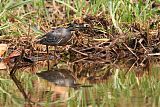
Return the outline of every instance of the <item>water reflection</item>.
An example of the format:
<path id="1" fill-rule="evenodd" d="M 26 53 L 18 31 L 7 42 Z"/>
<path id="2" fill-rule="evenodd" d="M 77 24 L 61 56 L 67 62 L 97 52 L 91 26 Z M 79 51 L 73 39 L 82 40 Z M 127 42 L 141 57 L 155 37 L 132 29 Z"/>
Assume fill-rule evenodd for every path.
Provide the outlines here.
<path id="1" fill-rule="evenodd" d="M 32 102 L 26 93 L 23 86 L 22 86 L 21 82 L 17 79 L 15 75 L 12 75 L 10 76 L 11 78 L 14 82 L 17 87 L 22 94 L 27 103 L 26 105 L 29 107 L 32 107 L 32 104 L 34 104 L 34 102 Z"/>
<path id="2" fill-rule="evenodd" d="M 83 87 L 88 87 L 92 86 L 87 84 L 98 84 L 98 85 L 107 80 L 111 77 L 114 72 L 115 68 L 118 69 L 126 69 L 127 72 L 134 70 L 137 75 L 138 76 L 143 75 L 144 72 L 149 71 L 151 67 L 151 63 L 149 58 L 139 59 L 138 60 L 134 58 L 132 59 L 127 59 L 123 61 L 125 62 L 120 62 L 110 61 L 110 63 L 107 59 L 106 62 L 101 60 L 91 60 L 91 58 L 86 57 L 81 59 L 76 59 L 72 61 L 68 59 L 67 60 L 62 58 L 61 59 L 57 59 L 57 61 L 52 61 L 51 59 L 50 63 L 45 63 L 47 64 L 43 67 L 39 62 L 41 61 L 34 62 L 36 66 L 36 72 L 38 72 L 36 76 L 32 71 L 31 75 L 35 76 L 37 78 L 35 80 L 31 82 L 35 87 L 31 87 L 33 88 L 32 92 L 22 87 L 26 85 L 22 85 L 16 78 L 14 74 L 11 77 L 15 83 L 17 87 L 24 97 L 29 104 L 34 105 L 36 104 L 45 105 L 49 97 L 49 105 L 54 106 L 54 104 L 60 103 L 62 105 L 67 105 L 66 101 L 70 98 L 70 90 L 78 91 L 81 93 L 82 89 L 85 97 L 87 100 L 85 101 L 89 103 L 93 101 L 91 101 L 88 92 L 93 92 L 94 94 L 93 95 L 96 100 L 95 103 L 102 103 L 103 98 L 98 98 L 100 92 L 102 97 L 106 93 L 101 91 L 97 93 L 94 93 L 94 92 L 98 91 L 96 89 L 92 90 L 92 88 L 80 88 Z M 15 63 L 14 67 L 11 71 L 17 72 L 15 71 L 20 67 L 15 67 L 19 64 Z M 51 70 L 47 70 L 47 66 L 51 66 Z M 78 99 L 76 95 L 72 95 L 74 96 Z M 113 94 L 110 90 L 109 93 Z M 42 61 L 43 65 L 45 61 Z M 23 81 L 27 83 L 29 81 Z M 38 95 L 36 95 L 32 93 L 36 93 Z M 86 100 L 84 99 L 80 99 L 80 101 L 82 100 Z M 27 92 L 23 91 L 25 89 Z"/>
<path id="3" fill-rule="evenodd" d="M 65 86 L 74 87 L 76 85 L 76 81 L 75 77 L 70 73 L 72 72 L 66 69 L 60 69 L 54 68 L 56 69 L 52 69 L 48 71 L 44 71 L 40 73 L 37 73 L 38 76 L 43 78 L 44 79 L 48 80 L 48 81 L 52 82 L 57 85 L 61 86 Z"/>

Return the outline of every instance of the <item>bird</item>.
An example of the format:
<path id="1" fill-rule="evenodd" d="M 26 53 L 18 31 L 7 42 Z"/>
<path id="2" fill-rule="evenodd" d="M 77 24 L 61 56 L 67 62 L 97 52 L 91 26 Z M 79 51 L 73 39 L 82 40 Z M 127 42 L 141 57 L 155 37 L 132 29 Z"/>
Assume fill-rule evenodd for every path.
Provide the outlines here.
<path id="1" fill-rule="evenodd" d="M 77 82 L 77 78 L 74 76 L 70 70 L 61 68 L 53 68 L 48 71 L 42 71 L 38 73 L 36 73 L 37 76 L 42 78 L 43 79 L 55 84 L 56 86 L 69 87 L 76 89 L 80 88 L 81 87 L 92 87 L 92 85 L 84 85 L 80 83 Z"/>
<path id="2" fill-rule="evenodd" d="M 72 36 L 72 31 L 85 29 L 90 27 L 89 26 L 88 24 L 77 24 L 72 23 L 68 24 L 68 27 L 64 28 L 66 27 L 59 27 L 47 33 L 41 37 L 39 37 L 36 43 L 39 44 L 46 45 L 47 56 L 49 52 L 48 51 L 48 46 L 54 46 L 55 48 L 54 52 L 54 56 L 57 56 L 55 55 L 56 47 L 59 46 L 63 46 L 67 44 L 70 40 Z M 49 59 L 48 62 L 49 63 Z M 47 65 L 49 66 L 49 64 Z M 47 68 L 49 69 L 49 67 Z"/>
<path id="3" fill-rule="evenodd" d="M 65 69 L 59 69 L 55 68 L 57 69 L 52 69 L 48 71 L 44 71 L 39 73 L 36 73 L 38 76 L 44 79 L 54 83 L 56 85 L 62 86 L 73 87 L 79 84 L 76 84 L 76 81 L 74 77 L 69 70 Z"/>
<path id="4" fill-rule="evenodd" d="M 67 25 L 69 26 L 65 28 L 66 27 L 59 27 L 47 33 L 41 37 L 39 38 L 38 39 L 37 43 L 42 44 L 48 46 L 62 46 L 66 45 L 69 40 L 71 39 L 72 35 L 72 33 L 70 32 L 80 29 L 88 28 L 88 24 L 86 24 L 80 25 L 71 23 Z"/>

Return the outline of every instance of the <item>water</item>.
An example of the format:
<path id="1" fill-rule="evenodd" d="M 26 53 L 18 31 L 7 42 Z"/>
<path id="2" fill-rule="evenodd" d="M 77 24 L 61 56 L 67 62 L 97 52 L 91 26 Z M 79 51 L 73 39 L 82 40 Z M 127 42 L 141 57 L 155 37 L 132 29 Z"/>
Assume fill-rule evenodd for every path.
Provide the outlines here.
<path id="1" fill-rule="evenodd" d="M 0 80 L 0 104 L 2 107 L 7 106 L 5 107 L 29 106 L 44 107 L 63 106 L 61 107 L 69 106 L 73 107 L 78 106 L 92 106 L 113 107 L 111 106 L 118 107 L 149 107 L 154 106 L 158 107 L 159 103 L 159 98 L 160 94 L 159 90 L 160 86 L 159 77 L 159 68 L 158 64 L 151 67 L 153 73 L 149 75 L 147 71 L 140 71 L 143 69 L 134 68 L 126 74 L 125 73 L 131 68 L 123 67 L 126 65 L 117 65 L 94 61 L 79 60 L 79 61 L 70 62 L 68 61 L 59 61 L 59 63 L 55 65 L 56 61 L 51 61 L 50 66 L 51 70 L 47 71 L 47 61 L 38 62 L 34 68 L 30 67 L 26 67 L 24 68 L 18 69 L 15 76 L 11 78 L 8 73 L 10 73 L 4 70 L 0 72 L 1 73 Z M 57 78 L 57 76 L 64 77 L 62 78 Z M 38 76 L 37 73 L 42 74 Z M 45 72 L 45 77 L 43 74 Z M 55 81 L 59 79 L 59 81 Z"/>

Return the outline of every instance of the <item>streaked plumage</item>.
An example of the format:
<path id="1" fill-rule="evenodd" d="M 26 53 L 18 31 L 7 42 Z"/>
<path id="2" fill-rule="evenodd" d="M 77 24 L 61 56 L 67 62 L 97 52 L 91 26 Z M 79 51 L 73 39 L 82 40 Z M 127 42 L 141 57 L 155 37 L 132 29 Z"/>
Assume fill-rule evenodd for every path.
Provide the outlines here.
<path id="1" fill-rule="evenodd" d="M 40 39 L 37 43 L 50 46 L 59 46 L 66 45 L 69 40 L 70 40 L 72 36 L 71 32 L 73 29 L 73 27 L 70 27 L 66 28 L 58 28 L 50 32 L 49 32 L 40 38 Z"/>

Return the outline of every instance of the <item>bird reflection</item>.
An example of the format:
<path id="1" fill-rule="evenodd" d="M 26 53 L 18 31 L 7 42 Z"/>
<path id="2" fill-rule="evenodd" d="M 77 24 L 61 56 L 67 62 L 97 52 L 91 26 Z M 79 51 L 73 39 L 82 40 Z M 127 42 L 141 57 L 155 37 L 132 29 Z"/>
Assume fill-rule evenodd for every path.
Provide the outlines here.
<path id="1" fill-rule="evenodd" d="M 55 85 L 62 86 L 70 87 L 74 87 L 78 84 L 76 84 L 76 80 L 69 70 L 65 69 L 59 69 L 55 68 L 57 69 L 52 69 L 48 71 L 40 72 L 42 73 L 37 73 L 38 76 L 44 79 L 54 83 Z"/>

